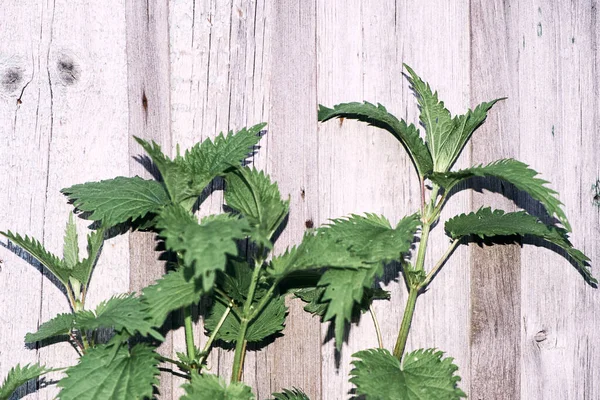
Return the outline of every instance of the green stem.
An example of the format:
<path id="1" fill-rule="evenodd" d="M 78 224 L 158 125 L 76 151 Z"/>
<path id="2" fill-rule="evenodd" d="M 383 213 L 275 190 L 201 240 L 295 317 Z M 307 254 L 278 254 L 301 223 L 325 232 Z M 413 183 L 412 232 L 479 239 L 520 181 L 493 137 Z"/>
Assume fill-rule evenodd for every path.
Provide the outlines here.
<path id="1" fill-rule="evenodd" d="M 394 349 L 393 355 L 401 361 L 406 345 L 407 339 L 411 324 L 415 308 L 417 298 L 418 294 L 418 290 L 414 288 L 410 288 L 409 295 L 404 313 L 400 329 L 396 343 Z"/>
<path id="2" fill-rule="evenodd" d="M 248 319 L 243 318 L 240 325 L 240 329 L 236 343 L 231 380 L 232 383 L 240 381 L 243 369 L 243 362 L 246 346 L 246 342 L 245 337 L 246 333 L 249 323 Z"/>
<path id="3" fill-rule="evenodd" d="M 419 245 L 416 262 L 415 266 L 416 270 L 424 270 L 424 264 L 428 240 L 431 227 L 431 223 L 424 223 L 422 228 L 422 232 Z"/>
<path id="4" fill-rule="evenodd" d="M 252 303 L 254 299 L 256 289 L 260 276 L 263 261 L 262 256 L 263 251 L 262 247 L 258 251 L 259 257 L 255 261 L 255 265 L 246 300 L 242 312 L 240 324 L 240 330 L 236 342 L 233 367 L 231 379 L 231 383 L 240 381 L 243 369 L 243 364 L 246 347 L 246 341 L 245 337 L 249 324 L 252 320 L 249 316 L 254 315 L 254 311 L 252 308 Z M 268 292 L 265 296 L 257 309 L 259 309 L 266 299 L 271 296 Z"/>
<path id="5" fill-rule="evenodd" d="M 439 270 L 444 264 L 447 260 L 450 255 L 458 245 L 460 243 L 460 239 L 455 239 L 447 250 L 434 267 L 428 274 L 423 282 L 419 285 L 418 290 L 422 290 L 426 288 L 431 282 L 433 278 Z"/>
<path id="6" fill-rule="evenodd" d="M 187 357 L 193 360 L 196 356 L 194 341 L 194 337 L 192 315 L 192 306 L 184 307 L 183 312 L 184 310 L 184 325 L 186 345 L 186 349 Z"/>
<path id="7" fill-rule="evenodd" d="M 249 322 L 250 322 L 255 319 L 258 315 L 264 308 L 271 299 L 274 292 L 279 282 L 280 281 L 276 281 L 268 290 L 264 296 L 262 298 L 260 302 L 252 312 L 249 317 Z"/>
<path id="8" fill-rule="evenodd" d="M 373 320 L 374 325 L 376 332 L 378 343 L 379 348 L 382 349 L 384 348 L 383 343 L 383 341 L 381 331 L 375 311 L 372 305 L 372 303 L 369 307 L 369 311 Z"/>
<path id="9" fill-rule="evenodd" d="M 218 333 L 223 324 L 230 312 L 232 308 L 233 304 L 233 300 L 230 301 L 224 313 L 211 334 L 202 351 L 202 355 L 199 360 L 199 368 L 201 368 L 208 355 L 210 348 Z"/>

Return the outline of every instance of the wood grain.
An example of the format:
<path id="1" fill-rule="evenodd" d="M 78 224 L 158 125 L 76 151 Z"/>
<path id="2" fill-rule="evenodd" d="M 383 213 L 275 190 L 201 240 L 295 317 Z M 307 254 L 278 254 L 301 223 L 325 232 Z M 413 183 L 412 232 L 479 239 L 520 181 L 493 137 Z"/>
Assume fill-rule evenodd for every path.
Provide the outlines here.
<path id="1" fill-rule="evenodd" d="M 2 166 L 3 186 L 9 188 L 1 201 L 3 208 L 2 228 L 36 236 L 54 253 L 61 255 L 64 229 L 71 207 L 59 190 L 76 183 L 127 174 L 127 157 L 126 146 L 127 114 L 122 107 L 127 98 L 125 64 L 125 23 L 121 3 L 114 1 L 98 4 L 88 1 L 75 8 L 59 0 L 34 4 L 25 12 L 23 3 L 3 3 L 1 33 L 8 36 L 3 42 L 14 42 L 15 48 L 3 47 L 4 54 L 24 75 L 16 81 L 14 90 L 4 97 L 2 105 L 3 121 L 13 121 L 7 130 L 2 130 L 3 160 L 13 160 Z M 3 376 L 16 362 L 35 361 L 61 368 L 75 362 L 76 354 L 68 344 L 29 349 L 23 347 L 24 334 L 35 330 L 39 324 L 69 309 L 67 300 L 49 273 L 44 272 L 43 279 L 32 265 L 39 266 L 23 253 L 9 253 L 3 269 L 10 272 L 2 278 L 2 285 L 11 287 L 2 296 L 4 327 L 17 327 L 18 335 L 13 335 L 13 329 L 2 330 L 12 336 L 10 346 L 1 345 L 0 368 Z M 88 296 L 88 306 L 93 307 L 102 299 L 127 290 L 127 244 L 109 241 L 104 248 L 102 258 L 97 266 Z M 26 398 L 54 398 L 58 390 L 53 384 Z M 87 223 L 79 220 L 81 248 L 84 243 Z M 50 380 L 60 377 L 60 373 L 54 373 L 45 379 Z M 17 42 L 8 38 L 21 31 L 16 36 Z M 114 20 L 113 24 L 105 25 L 107 19 Z M 23 254 L 23 259 L 15 258 L 15 254 Z M 29 302 L 38 303 L 33 309 Z M 28 387 L 36 389 L 35 382 Z M 108 41 L 113 46 L 103 46 Z M 11 276 L 21 270 L 19 275 Z"/>
<path id="2" fill-rule="evenodd" d="M 170 80 L 168 9 L 168 1 L 154 1 L 137 0 L 125 2 L 126 29 L 128 113 L 129 117 L 127 134 L 128 142 L 129 176 L 152 177 L 148 163 L 141 162 L 140 155 L 144 154 L 141 148 L 133 138 L 134 136 L 147 140 L 153 140 L 168 150 L 171 146 L 170 115 Z M 153 235 L 142 232 L 134 232 L 129 234 L 130 253 L 129 286 L 130 291 L 140 292 L 142 288 L 149 285 L 162 276 L 165 271 L 164 261 L 159 261 L 155 249 L 157 242 Z M 174 377 L 169 372 L 162 372 L 160 378 L 160 390 L 161 398 L 173 398 Z M 160 348 L 160 352 L 170 357 L 173 352 L 173 339 L 170 334 Z"/>
<path id="3" fill-rule="evenodd" d="M 521 54 L 519 66 L 520 144 L 520 157 L 541 173 L 559 193 L 573 227 L 572 242 L 591 258 L 593 266 L 598 267 L 598 208 L 593 206 L 591 187 L 598 178 L 599 167 L 598 158 L 600 143 L 598 139 L 598 100 L 597 67 L 598 11 L 596 2 L 578 1 L 569 3 L 535 2 L 527 5 L 519 15 L 518 28 L 525 37 L 525 47 Z M 522 292 L 521 309 L 523 327 L 521 339 L 522 356 L 521 365 L 522 373 L 521 398 L 598 398 L 600 394 L 597 380 L 600 370 L 597 351 L 600 344 L 598 333 L 599 313 L 598 291 L 584 284 L 580 276 L 567 260 L 554 251 L 529 245 L 523 247 L 521 281 Z M 527 208 L 540 212 L 539 206 L 526 197 L 521 199 Z"/>
<path id="4" fill-rule="evenodd" d="M 518 245 L 477 246 L 471 243 L 471 320 L 470 324 L 471 358 L 471 376 L 470 395 L 475 399 L 517 399 L 520 395 L 520 351 L 521 307 L 520 250 Z M 474 0 L 471 4 L 471 107 L 494 98 L 509 97 L 505 101 L 498 103 L 489 113 L 485 124 L 474 134 L 472 142 L 472 165 L 487 164 L 500 158 L 519 158 L 519 88 L 517 79 L 519 54 L 522 50 L 520 37 L 511 29 L 520 9 L 500 1 L 488 2 Z M 512 200 L 517 198 L 516 191 L 498 182 L 484 182 L 480 180 L 472 180 L 467 184 L 478 192 L 472 192 L 472 206 L 474 211 L 484 206 L 515 212 L 516 206 Z"/>

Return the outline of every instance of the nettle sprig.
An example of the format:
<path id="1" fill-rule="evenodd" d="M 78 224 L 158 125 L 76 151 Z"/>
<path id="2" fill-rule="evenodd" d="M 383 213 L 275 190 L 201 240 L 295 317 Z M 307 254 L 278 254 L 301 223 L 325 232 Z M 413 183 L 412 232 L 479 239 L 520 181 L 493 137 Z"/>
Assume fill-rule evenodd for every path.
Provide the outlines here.
<path id="1" fill-rule="evenodd" d="M 467 396 L 456 386 L 461 377 L 454 375 L 458 368 L 451 358 L 443 358 L 443 352 L 433 349 L 421 349 L 405 354 L 406 343 L 418 296 L 423 294 L 457 246 L 471 242 L 474 237 L 491 240 L 529 236 L 548 242 L 564 250 L 564 254 L 576 267 L 587 283 L 595 287 L 597 282 L 590 273 L 587 256 L 573 247 L 568 237 L 571 228 L 555 191 L 546 186 L 547 182 L 537 177 L 538 173 L 523 163 L 513 159 L 504 159 L 457 171 L 451 169 L 474 132 L 485 121 L 488 112 L 500 99 L 482 103 L 464 115 L 452 116 L 438 96 L 411 68 L 405 65 L 410 83 L 416 95 L 420 109 L 420 121 L 425 130 L 424 140 L 416 126 L 395 117 L 380 104 L 376 105 L 367 102 L 338 104 L 331 108 L 320 105 L 318 119 L 323 122 L 335 118 L 355 119 L 390 132 L 406 149 L 415 167 L 421 185 L 421 207 L 418 213 L 401 221 L 395 229 L 384 223 L 384 217 L 369 216 L 364 218 L 353 216 L 348 219 L 335 221 L 332 229 L 341 228 L 345 224 L 348 230 L 341 230 L 338 240 L 366 261 L 363 252 L 371 256 L 389 254 L 376 261 L 398 261 L 408 292 L 408 298 L 395 346 L 392 352 L 382 348 L 365 350 L 355 353 L 350 381 L 356 385 L 356 393 L 371 399 L 425 398 L 430 399 L 456 399 Z M 507 212 L 486 207 L 471 213 L 454 216 L 445 222 L 445 230 L 452 243 L 436 265 L 425 267 L 425 256 L 431 229 L 438 223 L 441 212 L 456 185 L 473 177 L 483 177 L 501 180 L 526 193 L 543 206 L 548 216 L 557 223 L 546 224 L 524 211 Z M 343 339 L 342 321 L 348 321 L 364 299 L 364 288 L 371 288 L 382 271 L 380 263 L 375 263 L 368 267 L 353 271 L 345 270 L 333 279 L 327 279 L 328 272 L 320 280 L 321 295 L 303 299 L 310 301 L 307 311 L 324 315 L 325 319 L 336 317 L 336 340 L 339 349 Z M 408 251 L 418 227 L 420 231 L 416 259 L 410 263 Z"/>
<path id="2" fill-rule="evenodd" d="M 271 274 L 271 263 L 266 261 L 273 244 L 275 232 L 280 229 L 289 211 L 289 200 L 282 199 L 278 188 L 265 173 L 242 165 L 259 142 L 264 124 L 259 125 L 202 142 L 172 159 L 164 154 L 159 145 L 136 138 L 160 172 L 160 180 L 123 177 L 76 185 L 62 190 L 83 218 L 93 221 L 96 228 L 88 237 L 88 257 L 80 262 L 76 227 L 71 213 L 67 226 L 63 260 L 49 252 L 37 240 L 9 232 L 1 232 L 5 237 L 28 252 L 50 271 L 64 287 L 72 309 L 42 324 L 37 332 L 26 335 L 25 342 L 46 344 L 48 339 L 69 341 L 79 356 L 78 364 L 64 369 L 51 369 L 36 364 L 12 368 L 0 389 L 0 399 L 7 399 L 20 385 L 51 371 L 64 370 L 65 376 L 58 381 L 60 399 L 139 399 L 151 397 L 156 388 L 160 364 L 171 364 L 188 378 L 183 399 L 207 398 L 208 393 L 217 398 L 254 399 L 251 389 L 240 382 L 247 343 L 260 343 L 284 330 L 287 309 L 283 298 L 294 285 L 281 285 L 287 274 Z M 125 232 L 125 227 L 155 233 L 163 244 L 164 258 L 170 259 L 169 270 L 157 282 L 143 289 L 141 295 L 127 294 L 112 297 L 92 310 L 85 308 L 86 291 L 106 232 Z M 170 314 L 182 310 L 184 317 L 186 351 L 173 359 L 160 355 L 156 350 L 168 328 L 163 325 Z M 229 211 L 199 219 L 193 214 L 194 204 L 215 178 L 222 178 L 226 181 L 225 199 Z M 234 343 L 235 355 L 230 386 L 221 378 L 207 373 L 206 360 L 212 348 L 219 341 Z M 202 350 L 195 346 L 192 308 L 204 298 L 212 299 L 212 307 L 206 312 L 204 324 L 208 338 Z M 273 394 L 277 398 L 301 398 L 304 394 L 299 389 Z M 108 340 L 97 333 L 108 329 L 114 332 Z M 247 254 L 240 254 L 243 240 L 250 243 Z"/>

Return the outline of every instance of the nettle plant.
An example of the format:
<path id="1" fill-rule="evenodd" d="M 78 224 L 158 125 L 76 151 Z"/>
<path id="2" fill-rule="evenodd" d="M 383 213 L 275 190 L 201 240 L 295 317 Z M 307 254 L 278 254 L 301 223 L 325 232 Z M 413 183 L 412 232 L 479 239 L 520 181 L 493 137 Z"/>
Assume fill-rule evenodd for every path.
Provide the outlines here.
<path id="1" fill-rule="evenodd" d="M 256 149 L 265 123 L 207 140 L 170 160 L 156 143 L 137 139 L 160 173 L 160 180 L 122 177 L 76 185 L 62 190 L 81 217 L 93 221 L 88 238 L 88 257 L 80 260 L 78 236 L 72 213 L 67 224 L 62 259 L 52 254 L 35 239 L 8 231 L 0 233 L 29 253 L 57 278 L 69 301 L 71 309 L 42 324 L 37 332 L 27 334 L 24 341 L 42 346 L 64 340 L 70 343 L 79 356 L 77 365 L 55 368 L 34 364 L 13 367 L 0 388 L 0 399 L 8 399 L 20 385 L 54 370 L 65 372 L 58 382 L 60 399 L 149 399 L 157 393 L 159 367 L 187 378 L 182 399 L 255 399 L 251 389 L 241 382 L 248 343 L 258 349 L 281 335 L 287 315 L 285 296 L 294 295 L 307 303 L 305 310 L 333 323 L 337 350 L 341 350 L 347 325 L 362 311 L 372 312 L 380 348 L 355 352 L 350 381 L 356 386 L 354 394 L 371 399 L 457 399 L 466 396 L 458 387 L 457 367 L 437 349 L 423 349 L 404 353 L 417 298 L 426 290 L 455 247 L 476 237 L 492 239 L 531 235 L 560 247 L 591 286 L 597 283 L 588 270 L 588 258 L 569 243 L 570 226 L 554 192 L 526 165 L 511 158 L 458 171 L 449 171 L 475 130 L 484 122 L 488 110 L 499 100 L 483 103 L 465 115 L 452 117 L 428 85 L 406 66 L 418 98 L 426 134 L 424 141 L 417 128 L 389 114 L 383 106 L 366 103 L 351 103 L 319 108 L 319 121 L 343 117 L 363 121 L 391 132 L 407 148 L 421 182 L 421 209 L 392 226 L 384 216 L 368 214 L 335 219 L 320 228 L 307 230 L 301 243 L 275 256 L 270 255 L 279 232 L 284 228 L 289 205 L 268 175 L 247 166 L 246 157 Z M 86 308 L 86 293 L 104 240 L 131 229 L 145 231 L 158 237 L 157 249 L 166 265 L 166 273 L 157 282 L 143 289 L 140 295 L 126 294 L 112 297 L 92 309 Z M 474 176 L 505 180 L 541 203 L 557 224 L 548 225 L 524 211 L 508 213 L 487 208 L 453 217 L 444 224 L 452 243 L 437 264 L 426 270 L 425 257 L 430 231 L 438 222 L 441 211 L 456 185 Z M 399 266 L 409 293 L 394 351 L 385 350 L 371 302 L 390 297 L 377 283 L 386 264 Z M 173 359 L 159 354 L 157 349 L 176 319 L 169 316 L 183 314 L 186 351 Z M 195 215 L 215 179 L 224 179 L 224 212 L 198 219 Z M 207 358 L 213 348 L 220 345 L 235 351 L 230 381 L 210 373 Z M 193 332 L 196 308 L 201 301 L 211 306 L 199 308 L 207 338 L 202 349 L 198 348 Z M 299 388 L 272 394 L 276 400 L 309 399 Z M 418 246 L 415 263 L 409 262 L 412 246 Z"/>

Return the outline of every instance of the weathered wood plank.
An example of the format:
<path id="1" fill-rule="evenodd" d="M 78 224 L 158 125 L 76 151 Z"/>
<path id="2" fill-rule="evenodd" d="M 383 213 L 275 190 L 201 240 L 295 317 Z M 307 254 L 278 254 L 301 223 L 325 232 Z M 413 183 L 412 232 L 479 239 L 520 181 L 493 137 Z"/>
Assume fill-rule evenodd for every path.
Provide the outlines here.
<path id="1" fill-rule="evenodd" d="M 127 129 L 127 113 L 121 106 L 126 102 L 125 45 L 125 31 L 123 3 L 116 1 L 99 4 L 91 2 L 73 8 L 63 1 L 41 3 L 38 8 L 24 8 L 22 3 L 10 5 L 14 13 L 3 14 L 2 33 L 12 35 L 22 29 L 31 33 L 32 37 L 23 36 L 19 44 L 21 51 L 25 51 L 23 80 L 16 82 L 16 95 L 9 95 L 6 104 L 13 110 L 15 125 L 11 131 L 3 133 L 3 143 L 9 143 L 7 159 L 13 159 L 16 167 L 2 176 L 8 180 L 5 186 L 15 188 L 14 182 L 21 180 L 26 183 L 1 202 L 11 217 L 3 220 L 3 227 L 38 236 L 50 250 L 61 256 L 64 227 L 71 207 L 59 192 L 61 188 L 87 180 L 94 180 L 127 173 L 126 139 L 123 134 Z M 38 302 L 38 312 L 17 306 L 11 309 L 29 320 L 20 325 L 28 331 L 35 331 L 36 325 L 51 318 L 57 313 L 69 311 L 68 301 L 46 272 L 43 278 L 30 276 L 31 266 L 26 265 L 27 271 L 13 283 L 17 289 L 22 283 L 28 286 L 18 295 L 8 290 L 6 301 L 23 302 L 24 295 Z M 108 295 L 127 291 L 127 244 L 110 241 L 105 247 L 90 287 L 87 305 L 91 308 Z M 44 364 L 59 367 L 67 366 L 75 362 L 76 354 L 68 344 L 39 348 L 37 358 Z M 22 351 L 8 354 L 7 362 L 1 361 L 2 376 L 13 363 L 32 351 L 22 349 L 23 331 L 12 340 Z M 59 389 L 52 385 L 29 398 L 54 398 Z M 17 315 L 11 315 L 4 326 L 12 326 Z M 18 24 L 13 29 L 6 25 L 10 20 Z M 80 229 L 88 224 L 80 220 Z M 59 372 L 46 379 L 58 378 Z M 104 24 L 109 18 L 114 24 Z M 82 234 L 80 245 L 86 240 Z M 28 171 L 34 175 L 27 179 Z M 20 143 L 16 148 L 9 144 Z"/>
<path id="2" fill-rule="evenodd" d="M 541 172 L 559 193 L 573 227 L 572 242 L 592 259 L 592 265 L 596 267 L 600 258 L 598 243 L 598 208 L 593 205 L 591 187 L 598 179 L 600 144 L 597 131 L 598 113 L 598 12 L 596 3 L 587 1 L 559 2 L 537 1 L 520 6 L 518 23 L 513 28 L 523 37 L 525 46 L 521 53 L 519 66 L 520 142 L 521 158 Z M 598 349 L 600 342 L 597 327 L 599 323 L 599 310 L 598 292 L 583 283 L 579 274 L 561 255 L 547 249 L 524 245 L 522 252 L 521 288 L 523 292 L 521 304 L 522 321 L 522 398 L 591 399 L 600 397 L 598 378 L 600 372 Z M 526 208 L 541 214 L 539 206 L 524 198 L 520 198 Z"/>
<path id="3" fill-rule="evenodd" d="M 170 115 L 170 78 L 168 10 L 168 1 L 153 1 L 137 0 L 125 2 L 125 11 L 127 38 L 127 84 L 129 123 L 128 127 L 129 175 L 150 178 L 152 174 L 147 170 L 148 166 L 141 163 L 139 157 L 143 152 L 133 138 L 135 136 L 148 140 L 154 140 L 168 150 L 171 146 Z M 158 260 L 158 256 L 155 252 L 156 242 L 155 237 L 147 233 L 136 232 L 129 234 L 130 254 L 129 289 L 138 292 L 159 278 L 165 271 L 164 262 Z M 160 378 L 160 393 L 162 398 L 171 399 L 174 382 L 171 374 L 163 371 Z M 160 351 L 170 357 L 173 352 L 172 338 L 170 334 L 161 346 Z"/>
<path id="4" fill-rule="evenodd" d="M 0 134 L 2 141 L 0 148 L 0 182 L 2 189 L 0 196 L 0 229 L 4 231 L 9 229 L 31 235 L 42 240 L 44 235 L 44 208 L 48 162 L 49 96 L 47 77 L 44 82 L 41 68 L 45 63 L 48 38 L 42 30 L 47 20 L 44 16 L 48 5 L 35 2 L 28 2 L 30 12 L 23 13 L 22 4 L 15 1 L 0 3 L 0 39 L 3 44 L 0 54 Z M 6 247 L 6 240 L 2 240 L 0 272 L 0 318 L 3 328 L 0 332 L 0 376 L 5 376 L 16 363 L 38 362 L 39 356 L 35 348 L 26 350 L 23 343 L 25 334 L 36 329 L 41 321 L 41 306 L 40 301 L 43 279 L 40 266 L 14 247 Z M 19 396 L 34 392 L 37 386 L 33 383 L 18 391 Z M 37 398 L 37 394 L 31 394 L 29 398 Z M 23 90 L 26 85 L 29 89 Z"/>
<path id="5" fill-rule="evenodd" d="M 315 1 L 284 1 L 280 2 L 268 2 L 267 21 L 270 27 L 270 63 L 269 122 L 268 147 L 265 162 L 266 169 L 279 184 L 283 196 L 290 196 L 290 213 L 285 230 L 278 239 L 275 252 L 282 252 L 284 248 L 300 242 L 305 230 L 320 221 L 320 195 L 318 187 L 319 168 L 318 164 L 317 107 L 317 83 L 316 70 L 317 66 L 316 35 L 317 14 Z M 270 368 L 273 372 L 269 378 L 272 391 L 278 391 L 282 388 L 300 387 L 312 398 L 323 398 L 320 362 L 321 331 L 318 320 L 303 311 L 303 304 L 298 300 L 288 302 L 289 310 L 284 337 L 275 341 L 268 350 Z"/>
<path id="6" fill-rule="evenodd" d="M 515 399 L 520 397 L 520 342 L 521 312 L 520 248 L 516 245 L 481 247 L 471 244 L 471 382 L 469 394 L 474 399 Z M 471 107 L 475 107 L 480 102 L 507 96 L 507 100 L 496 105 L 491 111 L 485 123 L 474 135 L 472 147 L 472 165 L 485 164 L 503 158 L 519 158 L 519 87 L 516 79 L 518 61 L 521 49 L 519 36 L 511 28 L 520 10 L 500 1 L 473 1 L 471 5 Z M 516 209 L 513 201 L 493 192 L 500 193 L 515 199 L 517 195 L 514 190 L 499 183 L 483 184 L 479 181 L 473 180 L 468 184 L 480 193 L 472 192 L 473 211 L 483 206 L 512 211 Z"/>
<path id="7" fill-rule="evenodd" d="M 412 66 L 440 92 L 450 109 L 456 112 L 464 110 L 468 105 L 468 44 L 468 2 L 438 2 L 426 5 L 400 1 L 372 3 L 366 6 L 358 2 L 329 2 L 318 2 L 318 102 L 330 106 L 340 102 L 365 100 L 384 104 L 395 115 L 415 123 L 419 120 L 416 100 L 402 75 L 402 61 Z M 321 212 L 322 220 L 350 213 L 373 212 L 382 213 L 395 222 L 419 209 L 419 185 L 412 165 L 400 144 L 388 133 L 350 121 L 332 122 L 319 126 L 319 161 Z M 408 344 L 408 350 L 424 347 L 438 347 L 457 359 L 463 381 L 461 386 L 468 385 L 468 258 L 465 249 L 459 249 L 437 278 L 430 291 L 418 299 L 417 310 Z M 351 328 L 348 345 L 343 348 L 338 362 L 330 345 L 323 349 L 323 398 L 338 398 L 352 388 L 347 382 L 352 352 L 377 345 L 369 316 L 363 316 L 360 326 Z M 407 296 L 403 286 L 398 281 L 397 271 L 391 271 L 383 280 L 390 283 L 385 287 L 392 292 L 392 301 L 376 303 L 386 347 L 393 349 Z M 433 232 L 426 268 L 431 268 L 448 245 L 441 228 Z M 442 218 L 468 209 L 468 196 L 462 193 L 453 198 Z M 460 166 L 468 161 L 468 154 L 459 161 Z M 452 41 L 440 41 L 440 37 L 452 37 Z M 427 24 L 413 22 L 427 20 Z"/>

